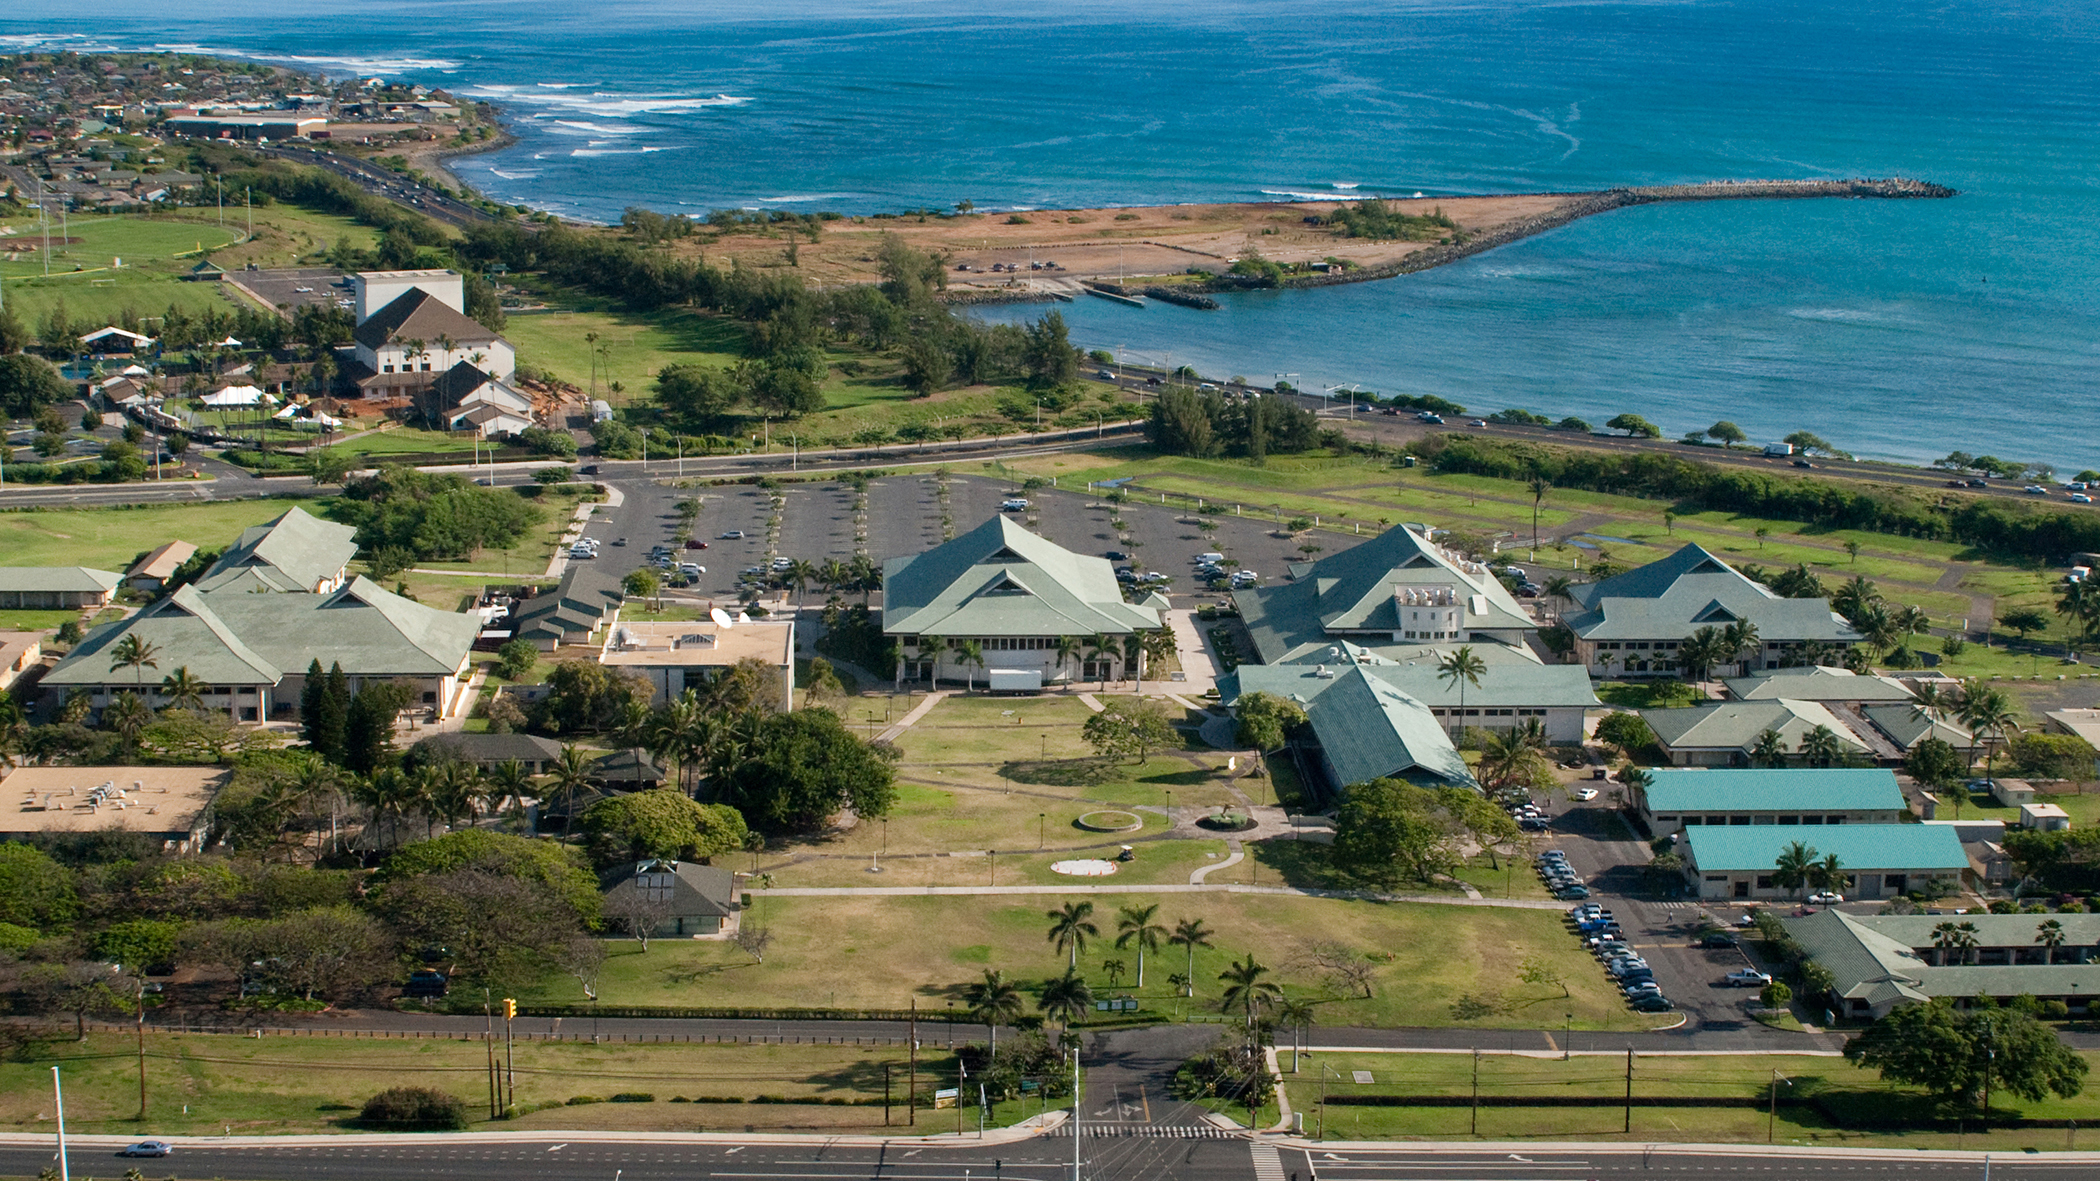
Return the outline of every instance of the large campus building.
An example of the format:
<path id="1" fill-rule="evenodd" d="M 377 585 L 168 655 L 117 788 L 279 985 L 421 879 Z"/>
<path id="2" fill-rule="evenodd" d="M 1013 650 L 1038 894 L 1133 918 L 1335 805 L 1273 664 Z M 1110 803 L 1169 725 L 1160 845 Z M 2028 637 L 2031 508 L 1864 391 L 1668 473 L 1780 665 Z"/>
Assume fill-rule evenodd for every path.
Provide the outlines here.
<path id="1" fill-rule="evenodd" d="M 442 379 L 451 390 L 480 388 L 457 368 L 468 365 L 498 383 L 508 382 L 516 372 L 515 348 L 500 335 L 465 314 L 464 280 L 458 273 L 445 270 L 362 272 L 352 277 L 357 318 L 349 362 L 344 366 L 343 381 L 365 396 L 427 398 Z"/>
<path id="2" fill-rule="evenodd" d="M 1856 915 L 1832 909 L 1784 920 L 1787 930 L 1815 962 L 1827 969 L 1836 981 L 1831 998 L 1843 1016 L 1877 1020 L 1899 1005 L 1947 997 L 1960 1004 L 1981 996 L 2004 1002 L 2023 996 L 2063 1001 L 2076 1012 L 2088 1012 L 2100 986 L 2100 916 L 2085 914 L 1989 914 L 1970 912 L 1956 920 L 1943 915 Z M 1959 950 L 1940 947 L 1938 928 L 1955 921 L 1967 926 L 1976 946 Z"/>
<path id="3" fill-rule="evenodd" d="M 1827 599 L 1786 598 L 1738 572 L 1697 544 L 1689 544 L 1666 558 L 1610 578 L 1573 587 L 1576 610 L 1563 621 L 1575 636 L 1575 659 L 1597 676 L 1677 676 L 1680 671 L 1677 654 L 1683 640 L 1702 627 L 1722 628 L 1742 622 L 1756 627 L 1757 648 L 1715 668 L 1715 673 L 1748 673 L 1800 662 L 1805 655 L 1820 651 L 1839 651 L 1859 641 L 1859 634 L 1831 610 Z"/>
<path id="4" fill-rule="evenodd" d="M 896 680 L 985 680 L 993 670 L 1017 674 L 1013 681 L 1040 685 L 1126 677 L 1123 638 L 1164 626 L 1155 606 L 1127 603 L 1106 559 L 1073 553 L 1000 515 L 924 553 L 888 559 L 884 567 L 883 631 L 900 644 Z M 964 661 L 964 644 L 975 640 L 983 660 L 982 666 Z M 1059 656 L 1060 639 L 1076 641 L 1082 649 L 1070 657 Z M 1091 644 L 1096 636 L 1112 642 L 1102 648 Z"/>

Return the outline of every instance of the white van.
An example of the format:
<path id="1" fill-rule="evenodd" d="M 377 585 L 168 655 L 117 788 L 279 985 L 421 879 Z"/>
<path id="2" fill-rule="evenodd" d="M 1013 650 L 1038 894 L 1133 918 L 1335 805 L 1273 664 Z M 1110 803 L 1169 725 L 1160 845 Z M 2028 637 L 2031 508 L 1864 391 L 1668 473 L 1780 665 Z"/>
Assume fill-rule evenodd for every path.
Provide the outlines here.
<path id="1" fill-rule="evenodd" d="M 1195 565 L 1217 565 L 1223 561 L 1224 557 L 1221 553 L 1213 552 L 1206 552 L 1197 555 L 1194 560 Z"/>

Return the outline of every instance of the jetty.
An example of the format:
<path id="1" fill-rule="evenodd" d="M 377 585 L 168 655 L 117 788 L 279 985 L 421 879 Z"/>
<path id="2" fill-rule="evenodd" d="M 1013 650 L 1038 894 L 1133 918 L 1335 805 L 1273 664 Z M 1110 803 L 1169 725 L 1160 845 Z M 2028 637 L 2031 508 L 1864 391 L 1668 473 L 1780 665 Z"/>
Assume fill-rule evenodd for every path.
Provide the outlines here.
<path id="1" fill-rule="evenodd" d="M 1145 306 L 1144 301 L 1138 297 L 1107 289 L 1106 285 L 1089 283 L 1083 288 L 1090 294 L 1103 299 L 1129 306 L 1141 308 Z"/>

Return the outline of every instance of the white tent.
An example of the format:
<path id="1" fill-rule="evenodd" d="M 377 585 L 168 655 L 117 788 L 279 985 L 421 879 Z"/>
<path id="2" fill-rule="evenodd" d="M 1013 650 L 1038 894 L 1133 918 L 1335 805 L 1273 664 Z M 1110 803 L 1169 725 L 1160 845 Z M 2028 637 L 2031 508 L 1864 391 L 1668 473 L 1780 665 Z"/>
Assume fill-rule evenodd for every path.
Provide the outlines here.
<path id="1" fill-rule="evenodd" d="M 311 421 L 331 429 L 342 425 L 344 420 L 322 413 L 316 412 L 312 417 Z"/>
<path id="2" fill-rule="evenodd" d="M 212 407 L 234 407 L 253 406 L 271 401 L 270 397 L 255 386 L 244 385 L 227 387 L 204 396 L 203 401 L 205 405 Z"/>
<path id="3" fill-rule="evenodd" d="M 272 417 L 276 419 L 288 419 L 296 417 L 301 407 L 294 403 L 288 403 L 282 409 L 275 413 Z"/>
<path id="4" fill-rule="evenodd" d="M 122 376 L 151 376 L 152 371 L 136 364 L 131 364 L 117 372 Z"/>
<path id="5" fill-rule="evenodd" d="M 230 336 L 221 341 L 213 343 L 212 347 L 216 347 L 235 348 L 242 347 L 242 342 Z"/>

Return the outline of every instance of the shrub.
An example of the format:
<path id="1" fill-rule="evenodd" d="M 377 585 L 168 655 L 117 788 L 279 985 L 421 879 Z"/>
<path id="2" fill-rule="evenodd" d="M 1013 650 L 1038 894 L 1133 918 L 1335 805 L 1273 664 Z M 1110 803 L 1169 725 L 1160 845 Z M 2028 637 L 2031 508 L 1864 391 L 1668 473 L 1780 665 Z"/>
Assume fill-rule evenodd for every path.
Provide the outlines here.
<path id="1" fill-rule="evenodd" d="M 2041 1002 L 2039 1006 L 2039 1016 L 2044 1020 L 2067 1020 L 2070 1015 L 2069 1007 L 2065 1001 L 2052 999 Z"/>
<path id="2" fill-rule="evenodd" d="M 1775 980 L 1765 985 L 1760 994 L 1760 998 L 1765 1007 L 1774 1009 L 1782 1008 L 1789 1004 L 1793 997 L 1792 989 L 1783 982 Z"/>
<path id="3" fill-rule="evenodd" d="M 465 1102 L 456 1096 L 434 1088 L 415 1086 L 389 1088 L 374 1096 L 364 1105 L 360 1117 L 362 1123 L 393 1128 L 418 1128 L 428 1130 L 455 1130 L 464 1128 L 468 1123 Z"/>
<path id="4" fill-rule="evenodd" d="M 641 1092 L 621 1092 L 613 1095 L 609 1098 L 609 1102 L 616 1103 L 648 1103 L 656 1101 L 653 1093 Z"/>
<path id="5" fill-rule="evenodd" d="M 565 1105 L 572 1106 L 578 1106 L 602 1103 L 607 1101 L 601 1097 L 585 1095 L 571 1097 Z"/>

